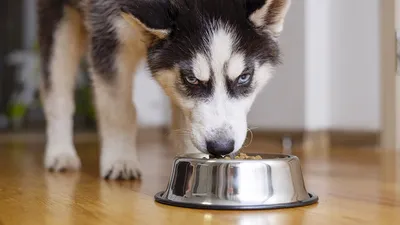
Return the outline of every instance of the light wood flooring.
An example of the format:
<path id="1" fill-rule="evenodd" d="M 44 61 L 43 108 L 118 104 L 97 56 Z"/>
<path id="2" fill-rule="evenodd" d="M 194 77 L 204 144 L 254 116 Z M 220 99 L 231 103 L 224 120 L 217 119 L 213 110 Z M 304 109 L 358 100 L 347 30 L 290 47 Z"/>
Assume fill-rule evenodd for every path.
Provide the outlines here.
<path id="1" fill-rule="evenodd" d="M 82 171 L 78 173 L 56 174 L 47 172 L 42 168 L 43 140 L 25 136 L 18 138 L 6 137 L 0 138 L 0 225 L 109 225 L 113 224 L 158 225 L 202 224 L 275 225 L 297 224 L 340 225 L 353 224 L 400 225 L 400 153 L 388 150 L 365 148 L 305 149 L 297 147 L 283 152 L 297 155 L 301 159 L 306 185 L 309 191 L 318 195 L 320 199 L 318 204 L 299 208 L 275 210 L 249 211 L 219 211 L 187 209 L 162 205 L 154 202 L 153 194 L 164 189 L 167 183 L 174 153 L 166 142 L 158 135 L 145 134 L 139 137 L 138 149 L 143 171 L 143 180 L 139 182 L 111 182 L 100 179 L 98 171 L 98 145 L 95 139 L 81 137 L 76 145 L 83 164 Z M 262 140 L 255 140 L 244 152 L 282 152 L 281 146 Z"/>

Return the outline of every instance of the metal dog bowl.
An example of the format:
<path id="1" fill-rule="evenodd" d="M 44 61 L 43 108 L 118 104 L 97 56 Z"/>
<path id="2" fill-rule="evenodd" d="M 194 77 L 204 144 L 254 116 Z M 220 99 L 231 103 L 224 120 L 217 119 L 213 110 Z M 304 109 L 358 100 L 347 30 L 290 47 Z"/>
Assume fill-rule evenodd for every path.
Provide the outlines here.
<path id="1" fill-rule="evenodd" d="M 318 202 L 318 196 L 308 193 L 305 187 L 300 165 L 299 160 L 296 156 L 276 154 L 259 154 L 264 159 L 260 160 L 242 159 L 244 160 L 234 159 L 230 160 L 222 159 L 214 159 L 205 154 L 186 154 L 175 158 L 172 171 L 168 185 L 165 191 L 160 192 L 155 195 L 155 201 L 159 203 L 180 207 L 204 209 L 273 209 L 295 207 L 309 205 Z M 247 154 L 251 156 L 255 154 Z"/>

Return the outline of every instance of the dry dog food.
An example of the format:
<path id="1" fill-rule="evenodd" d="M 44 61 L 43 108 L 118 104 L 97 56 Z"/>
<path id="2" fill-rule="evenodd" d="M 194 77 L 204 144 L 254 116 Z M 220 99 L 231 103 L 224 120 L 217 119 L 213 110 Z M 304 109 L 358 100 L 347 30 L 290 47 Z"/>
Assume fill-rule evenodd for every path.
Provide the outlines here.
<path id="1" fill-rule="evenodd" d="M 260 160 L 263 158 L 259 155 L 255 156 L 248 156 L 247 154 L 243 153 L 239 153 L 239 155 L 235 156 L 234 160 L 235 159 L 245 159 L 256 160 Z M 222 159 L 230 160 L 231 158 L 228 156 L 226 156 Z"/>

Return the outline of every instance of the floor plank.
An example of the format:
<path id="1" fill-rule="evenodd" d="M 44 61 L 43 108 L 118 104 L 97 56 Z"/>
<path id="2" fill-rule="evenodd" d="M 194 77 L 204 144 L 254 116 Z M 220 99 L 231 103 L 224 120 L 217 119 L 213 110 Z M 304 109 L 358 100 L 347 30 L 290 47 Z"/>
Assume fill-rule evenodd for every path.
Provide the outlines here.
<path id="1" fill-rule="evenodd" d="M 82 172 L 78 173 L 56 174 L 47 172 L 42 168 L 43 140 L 27 141 L 17 139 L 1 140 L 0 148 L 0 225 L 10 225 L 19 224 L 30 225 L 57 224 L 62 225 L 143 224 L 156 225 L 201 224 L 235 224 L 242 225 L 267 224 L 271 225 L 280 224 L 336 224 L 400 224 L 400 153 L 375 149 L 339 148 L 323 150 L 294 149 L 285 151 L 296 155 L 301 159 L 307 189 L 321 197 L 318 204 L 306 207 L 280 210 L 248 211 L 226 211 L 196 210 L 164 206 L 154 202 L 153 197 L 155 193 L 164 189 L 167 183 L 174 153 L 165 141 L 158 137 L 152 139 L 148 138 L 140 139 L 138 147 L 143 169 L 143 180 L 139 182 L 112 182 L 99 179 L 98 165 L 98 145 L 96 140 L 78 142 L 77 148 L 83 164 Z M 281 147 L 261 140 L 254 140 L 252 144 L 244 150 L 247 152 L 282 152 Z"/>

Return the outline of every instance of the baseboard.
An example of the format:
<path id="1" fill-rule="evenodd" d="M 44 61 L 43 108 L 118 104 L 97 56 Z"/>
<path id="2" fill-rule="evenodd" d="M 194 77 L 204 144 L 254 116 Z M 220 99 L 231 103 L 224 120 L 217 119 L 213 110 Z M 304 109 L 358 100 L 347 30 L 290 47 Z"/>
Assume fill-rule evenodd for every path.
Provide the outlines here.
<path id="1" fill-rule="evenodd" d="M 0 132 L 0 143 L 14 142 L 29 143 L 33 143 L 37 142 L 39 143 L 44 142 L 46 137 L 44 129 L 26 129 L 18 131 L 4 131 Z M 163 139 L 168 137 L 168 130 L 164 127 L 153 127 L 149 128 L 138 128 L 138 135 L 137 139 L 141 142 L 151 141 L 156 139 L 158 140 Z M 98 134 L 96 130 L 85 130 L 79 129 L 74 132 L 74 142 L 79 143 L 91 142 L 98 141 Z"/>
<path id="2" fill-rule="evenodd" d="M 378 131 L 360 131 L 354 130 L 356 131 L 340 130 L 333 130 L 329 132 L 329 133 L 331 145 L 336 146 L 379 146 L 380 142 L 380 132 Z"/>
<path id="3" fill-rule="evenodd" d="M 329 145 L 330 147 L 345 146 L 366 146 L 375 147 L 379 145 L 380 139 L 380 131 L 366 131 L 337 130 L 325 131 L 318 131 L 290 130 L 253 130 L 253 141 L 264 141 L 278 144 L 282 144 L 285 139 L 286 138 L 290 139 L 292 145 L 298 146 L 311 145 Z M 26 131 L 12 132 L 0 132 L 0 142 L 10 141 L 22 141 L 26 142 L 37 141 L 43 141 L 45 137 L 44 130 L 24 130 Z M 156 127 L 152 128 L 140 128 L 138 131 L 138 140 L 144 141 L 158 139 L 163 139 L 168 137 L 169 132 L 167 127 Z M 88 142 L 99 139 L 98 138 L 96 131 L 89 130 L 89 131 L 80 130 L 80 131 L 75 132 L 75 136 L 74 140 L 77 142 Z"/>
<path id="4" fill-rule="evenodd" d="M 305 135 L 305 132 L 302 130 L 254 130 L 252 131 L 253 135 L 253 140 L 257 141 L 261 141 L 264 140 L 270 142 L 278 143 L 280 144 L 287 138 L 291 140 L 292 144 L 297 145 L 302 143 Z"/>
<path id="5" fill-rule="evenodd" d="M 301 146 L 313 144 L 314 145 L 324 146 L 328 145 L 331 147 L 341 147 L 366 146 L 375 147 L 379 145 L 380 141 L 380 131 L 369 131 L 347 130 L 325 130 L 315 131 L 293 130 L 256 130 L 258 131 L 253 131 L 254 139 L 263 140 L 282 143 L 285 138 L 290 138 L 293 145 L 299 145 Z"/>

